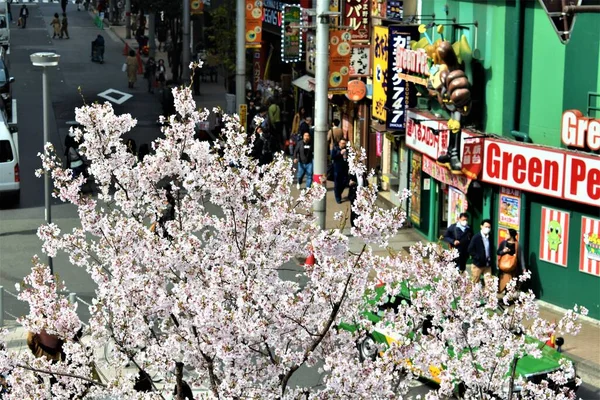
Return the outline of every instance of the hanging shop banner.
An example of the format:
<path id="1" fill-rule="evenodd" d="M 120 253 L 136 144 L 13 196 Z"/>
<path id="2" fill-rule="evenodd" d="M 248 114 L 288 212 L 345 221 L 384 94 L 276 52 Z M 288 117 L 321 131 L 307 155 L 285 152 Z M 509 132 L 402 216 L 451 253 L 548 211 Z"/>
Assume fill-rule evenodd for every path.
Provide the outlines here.
<path id="1" fill-rule="evenodd" d="M 581 237 L 579 271 L 598 276 L 600 276 L 600 220 L 583 216 L 582 215 L 581 224 Z"/>
<path id="2" fill-rule="evenodd" d="M 386 17 L 386 0 L 371 0 L 371 17 L 385 19 Z"/>
<path id="3" fill-rule="evenodd" d="M 306 45 L 305 60 L 306 58 L 305 68 L 307 73 L 314 75 L 316 70 L 315 59 L 316 61 L 316 48 L 315 33 L 308 33 L 306 39 Z"/>
<path id="4" fill-rule="evenodd" d="M 349 79 L 349 69 L 351 49 L 351 34 L 349 31 L 341 30 L 330 31 L 329 56 L 329 77 L 328 81 L 330 94 L 342 94 L 346 92 Z"/>
<path id="5" fill-rule="evenodd" d="M 386 124 L 388 129 L 393 130 L 404 130 L 406 126 L 406 109 L 416 104 L 416 91 L 410 83 L 400 77 L 403 72 L 400 56 L 402 52 L 410 47 L 411 40 L 417 40 L 420 35 L 416 26 L 389 26 L 388 54 L 388 75 L 387 100 L 386 104 L 387 114 Z"/>
<path id="6" fill-rule="evenodd" d="M 463 137 L 462 156 L 461 155 L 462 168 L 462 172 L 471 179 L 477 179 L 481 171 L 483 164 L 483 140 L 479 138 L 471 138 Z M 448 130 L 444 132 L 448 134 Z"/>
<path id="7" fill-rule="evenodd" d="M 354 44 L 353 43 L 351 56 L 350 61 L 350 76 L 366 76 L 370 75 L 370 46 L 366 45 Z"/>
<path id="8" fill-rule="evenodd" d="M 329 11 L 332 12 L 336 13 L 340 11 L 340 0 L 329 0 Z M 339 18 L 340 17 L 336 16 L 332 18 L 331 19 L 331 25 L 336 26 L 340 25 L 339 24 Z"/>
<path id="9" fill-rule="evenodd" d="M 422 157 L 420 153 L 413 152 L 412 155 L 411 166 L 411 170 L 410 189 L 411 193 L 410 206 L 410 218 L 412 222 L 419 225 L 420 223 L 421 201 L 421 181 Z"/>
<path id="10" fill-rule="evenodd" d="M 372 116 L 381 121 L 386 121 L 387 114 L 385 109 L 387 85 L 388 61 L 388 28 L 383 26 L 374 26 L 373 31 L 373 73 Z"/>
<path id="11" fill-rule="evenodd" d="M 205 1 L 201 0 L 193 0 L 191 1 L 190 2 L 190 15 L 202 15 L 204 11 Z M 206 4 L 209 5 L 211 4 Z"/>
<path id="12" fill-rule="evenodd" d="M 300 61 L 302 49 L 301 20 L 301 9 L 299 5 L 285 5 L 283 9 L 282 16 L 281 49 L 281 58 L 284 63 Z"/>
<path id="13" fill-rule="evenodd" d="M 448 201 L 449 205 L 448 210 L 448 223 L 453 223 L 458 220 L 461 213 L 466 212 L 468 208 L 468 204 L 467 199 L 465 194 L 458 190 L 453 187 L 448 187 Z"/>
<path id="14" fill-rule="evenodd" d="M 387 0 L 386 5 L 386 19 L 394 20 L 398 21 L 402 21 L 403 17 L 403 1 L 395 0 Z"/>
<path id="15" fill-rule="evenodd" d="M 260 48 L 262 39 L 262 30 L 263 8 L 263 4 L 261 0 L 246 0 L 246 16 L 245 20 L 246 26 L 246 32 L 245 36 L 246 44 L 246 48 Z"/>
<path id="16" fill-rule="evenodd" d="M 369 14 L 370 0 L 346 0 L 344 8 L 344 25 L 350 28 L 353 41 L 367 41 L 369 38 Z"/>
<path id="17" fill-rule="evenodd" d="M 382 156 L 383 144 L 383 136 L 381 132 L 377 131 L 376 132 L 376 157 L 380 157 Z"/>
<path id="18" fill-rule="evenodd" d="M 567 265 L 569 231 L 570 213 L 568 212 L 545 207 L 541 207 L 541 219 L 542 223 L 540 239 L 539 258 L 541 260 L 561 266 L 566 267 Z"/>
<path id="19" fill-rule="evenodd" d="M 466 194 L 471 180 L 463 175 L 452 174 L 445 166 L 440 165 L 434 160 L 427 156 L 423 156 L 422 170 L 433 178 L 438 181 L 454 187 Z"/>

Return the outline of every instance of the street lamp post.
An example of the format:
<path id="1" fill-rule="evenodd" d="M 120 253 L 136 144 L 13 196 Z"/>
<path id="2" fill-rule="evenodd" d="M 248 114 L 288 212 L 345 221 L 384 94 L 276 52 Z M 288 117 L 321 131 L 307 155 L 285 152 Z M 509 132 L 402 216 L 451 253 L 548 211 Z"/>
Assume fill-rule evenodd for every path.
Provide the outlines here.
<path id="1" fill-rule="evenodd" d="M 42 67 L 43 102 L 43 139 L 44 149 L 49 140 L 49 119 L 51 100 L 50 102 L 49 84 L 47 67 L 57 67 L 60 56 L 57 54 L 50 52 L 40 52 L 29 55 L 33 65 Z M 45 218 L 46 222 L 48 224 L 52 223 L 51 214 L 51 189 L 50 174 L 46 173 L 44 177 Z M 52 258 L 48 255 L 48 264 L 52 275 L 53 273 L 53 267 Z"/>

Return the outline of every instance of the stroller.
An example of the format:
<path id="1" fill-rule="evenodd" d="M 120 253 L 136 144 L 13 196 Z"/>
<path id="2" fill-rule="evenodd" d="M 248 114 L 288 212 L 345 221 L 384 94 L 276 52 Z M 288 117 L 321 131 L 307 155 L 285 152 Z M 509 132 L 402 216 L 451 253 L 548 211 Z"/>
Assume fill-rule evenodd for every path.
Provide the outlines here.
<path id="1" fill-rule="evenodd" d="M 96 39 L 92 41 L 91 52 L 91 61 L 93 62 L 97 62 L 101 64 L 103 63 L 104 59 L 104 50 L 105 52 L 104 40 L 102 36 L 98 35 Z"/>

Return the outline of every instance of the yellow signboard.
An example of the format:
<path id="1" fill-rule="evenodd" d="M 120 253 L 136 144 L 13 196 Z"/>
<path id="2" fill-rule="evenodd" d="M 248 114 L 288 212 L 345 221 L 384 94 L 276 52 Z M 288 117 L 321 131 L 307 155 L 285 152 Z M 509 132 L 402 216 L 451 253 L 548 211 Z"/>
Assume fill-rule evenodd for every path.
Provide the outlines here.
<path id="1" fill-rule="evenodd" d="M 388 28 L 383 26 L 373 26 L 373 33 L 373 82 L 372 105 L 372 116 L 377 119 L 385 122 L 387 115 L 385 107 L 387 98 L 386 93 L 388 79 L 387 75 L 388 67 Z"/>
<path id="2" fill-rule="evenodd" d="M 239 111 L 240 125 L 242 125 L 244 129 L 245 132 L 246 130 L 247 110 L 247 105 L 245 104 L 240 104 L 239 107 Z"/>

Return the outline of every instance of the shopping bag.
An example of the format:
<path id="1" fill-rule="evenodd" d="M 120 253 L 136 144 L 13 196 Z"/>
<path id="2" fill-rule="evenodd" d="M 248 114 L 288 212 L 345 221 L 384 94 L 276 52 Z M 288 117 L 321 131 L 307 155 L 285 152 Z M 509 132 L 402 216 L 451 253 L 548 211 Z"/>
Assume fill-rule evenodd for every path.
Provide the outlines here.
<path id="1" fill-rule="evenodd" d="M 23 17 L 19 17 L 17 23 L 17 24 L 19 27 L 22 26 L 23 19 L 21 18 Z"/>
<path id="2" fill-rule="evenodd" d="M 125 72 L 127 71 L 127 65 L 125 62 L 122 67 L 122 71 Z"/>

